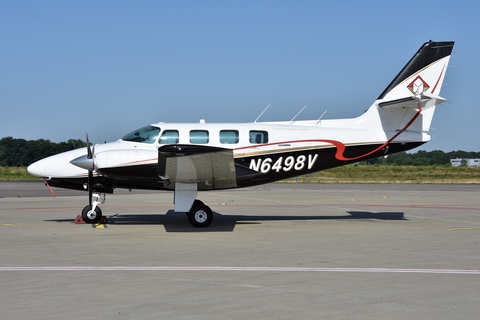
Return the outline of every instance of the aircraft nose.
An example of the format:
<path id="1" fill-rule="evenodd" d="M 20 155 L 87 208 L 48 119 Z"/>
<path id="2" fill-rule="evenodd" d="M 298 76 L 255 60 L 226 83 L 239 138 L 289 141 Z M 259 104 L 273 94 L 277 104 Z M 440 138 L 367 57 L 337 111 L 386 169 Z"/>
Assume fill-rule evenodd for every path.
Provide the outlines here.
<path id="1" fill-rule="evenodd" d="M 71 160 L 81 157 L 85 152 L 84 148 L 74 150 L 69 151 L 48 157 L 40 160 L 34 163 L 27 167 L 27 171 L 31 174 L 38 177 L 47 178 L 56 178 L 79 177 L 86 175 L 86 171 L 77 166 L 70 163 Z"/>
<path id="2" fill-rule="evenodd" d="M 44 161 L 40 160 L 40 161 L 35 162 L 27 167 L 27 170 L 31 175 L 39 177 L 47 177 L 45 174 L 45 165 Z"/>

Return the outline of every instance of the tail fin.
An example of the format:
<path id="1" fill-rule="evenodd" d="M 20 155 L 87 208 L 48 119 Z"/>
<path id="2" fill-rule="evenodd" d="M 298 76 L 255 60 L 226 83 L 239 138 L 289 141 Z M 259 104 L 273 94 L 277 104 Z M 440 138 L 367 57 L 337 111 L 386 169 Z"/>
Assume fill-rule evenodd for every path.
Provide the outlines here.
<path id="1" fill-rule="evenodd" d="M 378 98 L 380 100 L 392 100 L 407 97 L 413 95 L 419 95 L 423 93 L 438 95 L 441 89 L 445 73 L 454 44 L 454 42 L 435 42 L 431 41 L 425 43 L 411 59 L 387 87 Z"/>
<path id="2" fill-rule="evenodd" d="M 379 113 L 383 129 L 387 131 L 406 131 L 427 132 L 430 128 L 435 106 L 445 101 L 447 101 L 439 96 L 454 43 L 453 41 L 445 42 L 435 42 L 431 41 L 424 44 L 380 95 L 375 103 Z"/>

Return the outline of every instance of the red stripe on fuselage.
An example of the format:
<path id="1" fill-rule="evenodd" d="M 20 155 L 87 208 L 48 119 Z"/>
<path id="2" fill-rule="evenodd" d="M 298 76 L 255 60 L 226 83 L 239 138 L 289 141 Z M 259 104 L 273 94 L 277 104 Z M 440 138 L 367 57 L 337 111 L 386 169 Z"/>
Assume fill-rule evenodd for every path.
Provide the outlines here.
<path id="1" fill-rule="evenodd" d="M 281 142 L 263 144 L 244 147 L 233 149 L 236 150 L 248 149 L 252 148 L 268 146 L 276 145 L 293 143 L 314 142 L 321 142 L 328 143 L 334 145 L 337 149 L 335 156 L 336 159 L 342 161 L 347 161 L 358 160 L 368 156 L 384 148 L 395 139 L 402 133 L 410 127 L 412 123 L 416 120 L 423 110 L 419 107 L 416 113 L 408 123 L 397 133 L 391 138 L 383 144 L 375 149 L 365 154 L 355 157 L 351 158 L 347 158 L 343 155 L 346 148 L 345 144 L 339 141 L 326 139 L 302 140 L 285 141 Z"/>

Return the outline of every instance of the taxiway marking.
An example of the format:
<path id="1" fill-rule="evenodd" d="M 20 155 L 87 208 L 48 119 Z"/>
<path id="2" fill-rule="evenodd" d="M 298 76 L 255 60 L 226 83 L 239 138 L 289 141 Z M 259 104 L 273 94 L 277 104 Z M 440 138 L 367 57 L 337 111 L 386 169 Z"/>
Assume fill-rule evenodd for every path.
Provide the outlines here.
<path id="1" fill-rule="evenodd" d="M 11 271 L 198 271 L 206 271 L 249 272 L 333 272 L 356 273 L 405 273 L 428 274 L 453 274 L 476 275 L 480 275 L 480 270 L 442 269 L 427 269 L 393 268 L 326 268 L 304 267 L 208 267 L 192 266 L 188 267 L 176 266 L 155 266 L 149 267 L 127 266 L 99 266 L 95 267 L 91 266 L 54 266 L 50 267 L 0 267 L 0 272 Z"/>

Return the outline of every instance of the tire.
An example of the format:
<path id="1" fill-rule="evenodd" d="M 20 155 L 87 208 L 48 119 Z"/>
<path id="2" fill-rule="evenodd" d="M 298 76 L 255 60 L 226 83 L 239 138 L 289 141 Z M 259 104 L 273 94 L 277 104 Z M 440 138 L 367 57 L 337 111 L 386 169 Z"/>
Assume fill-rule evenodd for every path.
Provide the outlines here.
<path id="1" fill-rule="evenodd" d="M 196 206 L 205 206 L 203 202 L 201 200 L 195 199 L 193 205 L 192 203 L 192 208 Z M 191 216 L 190 215 L 190 212 L 186 212 L 187 217 Z"/>
<path id="2" fill-rule="evenodd" d="M 102 217 L 102 211 L 98 206 L 96 207 L 94 212 L 93 213 L 91 209 L 92 207 L 91 205 L 87 205 L 87 206 L 83 208 L 82 213 L 82 219 L 83 219 L 85 223 L 98 223 Z"/>
<path id="3" fill-rule="evenodd" d="M 195 200 L 195 201 L 191 209 L 188 213 L 189 223 L 190 221 L 191 225 L 197 228 L 203 228 L 208 227 L 211 223 L 213 219 L 213 214 L 211 209 L 200 201 Z"/>
<path id="4" fill-rule="evenodd" d="M 198 205 L 205 206 L 205 205 L 201 200 L 195 199 L 193 204 L 192 207 Z"/>

